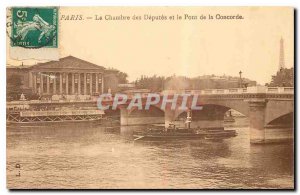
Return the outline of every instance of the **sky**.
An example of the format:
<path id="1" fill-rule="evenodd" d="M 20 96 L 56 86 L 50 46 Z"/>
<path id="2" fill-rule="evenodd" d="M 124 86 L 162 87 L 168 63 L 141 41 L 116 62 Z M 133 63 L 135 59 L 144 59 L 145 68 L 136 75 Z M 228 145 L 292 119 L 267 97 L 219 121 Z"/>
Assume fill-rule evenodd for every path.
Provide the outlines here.
<path id="1" fill-rule="evenodd" d="M 285 67 L 289 68 L 294 66 L 294 10 L 290 7 L 82 7 L 60 7 L 60 16 L 82 15 L 85 20 L 59 20 L 59 33 L 58 37 L 60 57 L 71 55 L 107 68 L 115 68 L 127 73 L 131 82 L 142 75 L 153 75 L 164 76 L 179 75 L 193 77 L 212 74 L 221 75 L 239 76 L 239 71 L 243 71 L 242 76 L 256 81 L 261 84 L 271 81 L 271 75 L 276 73 L 279 67 L 279 54 L 280 38 L 284 38 Z M 105 15 L 118 16 L 122 14 L 126 16 L 141 16 L 143 19 L 145 14 L 153 16 L 183 16 L 183 20 L 159 20 L 155 21 L 145 20 L 114 21 L 110 20 L 95 20 L 95 15 L 105 17 Z M 224 15 L 240 15 L 245 19 L 237 20 L 208 20 L 208 15 L 216 16 L 217 14 Z M 22 61 L 10 59 L 7 53 L 7 64 L 20 65 Z M 197 16 L 197 20 L 184 19 L 185 14 Z M 23 60 L 24 64 L 35 64 L 36 60 Z M 200 15 L 206 16 L 205 20 L 199 20 Z M 85 19 L 90 16 L 94 19 Z"/>

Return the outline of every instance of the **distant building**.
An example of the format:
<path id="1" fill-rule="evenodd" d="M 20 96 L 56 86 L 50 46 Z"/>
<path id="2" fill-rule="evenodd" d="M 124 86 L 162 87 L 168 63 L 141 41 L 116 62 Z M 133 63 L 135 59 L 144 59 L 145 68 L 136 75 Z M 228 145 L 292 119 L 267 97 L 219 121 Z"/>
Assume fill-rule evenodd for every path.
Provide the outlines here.
<path id="1" fill-rule="evenodd" d="M 183 89 L 200 90 L 205 89 L 216 89 L 235 88 L 240 88 L 241 82 L 243 87 L 257 86 L 257 82 L 246 78 L 242 78 L 242 80 L 238 77 L 227 76 L 203 75 L 204 76 L 200 76 L 192 78 L 179 77 L 175 77 L 165 82 L 165 89 L 172 89 L 176 88 Z"/>
<path id="2" fill-rule="evenodd" d="M 120 83 L 122 84 L 118 84 L 118 87 L 119 91 L 124 91 L 128 90 L 135 89 L 136 85 L 133 83 Z"/>
<path id="3" fill-rule="evenodd" d="M 29 68 L 32 66 L 28 66 L 23 65 L 19 66 L 7 66 L 6 69 L 6 75 L 7 79 L 8 79 L 13 76 L 19 77 L 21 81 L 21 86 L 23 90 L 30 90 L 29 85 Z M 8 86 L 11 83 L 7 83 Z"/>
<path id="4" fill-rule="evenodd" d="M 97 65 L 72 56 L 68 56 L 60 59 L 57 61 L 51 61 L 30 66 L 7 66 L 7 76 L 8 78 L 14 75 L 20 77 L 23 91 L 30 90 L 32 93 L 42 95 L 54 95 L 58 94 L 69 95 L 97 95 L 108 91 L 108 89 L 113 91 L 117 90 L 118 82 L 113 71 Z M 111 84 L 110 80 L 115 80 Z"/>

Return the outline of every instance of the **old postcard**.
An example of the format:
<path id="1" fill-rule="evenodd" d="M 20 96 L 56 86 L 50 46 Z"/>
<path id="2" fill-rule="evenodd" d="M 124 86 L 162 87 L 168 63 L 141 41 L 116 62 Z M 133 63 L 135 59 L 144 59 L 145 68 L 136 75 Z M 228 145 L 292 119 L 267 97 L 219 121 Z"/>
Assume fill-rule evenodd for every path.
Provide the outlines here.
<path id="1" fill-rule="evenodd" d="M 290 7 L 64 7 L 54 6 L 34 7 L 7 7 L 6 30 L 6 77 L 7 185 L 7 189 L 294 189 L 294 8 Z"/>

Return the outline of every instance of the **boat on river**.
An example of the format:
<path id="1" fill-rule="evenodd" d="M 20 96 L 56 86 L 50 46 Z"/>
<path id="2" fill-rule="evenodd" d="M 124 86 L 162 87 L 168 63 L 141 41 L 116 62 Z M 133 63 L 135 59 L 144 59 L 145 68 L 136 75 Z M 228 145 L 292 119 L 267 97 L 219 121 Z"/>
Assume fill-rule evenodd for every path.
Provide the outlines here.
<path id="1" fill-rule="evenodd" d="M 228 138 L 235 137 L 237 134 L 235 130 L 210 129 L 190 128 L 178 128 L 174 126 L 176 125 L 171 124 L 168 128 L 164 129 L 160 128 L 150 128 L 146 130 L 147 131 L 141 133 L 135 132 L 133 136 L 135 141 L 138 140 L 167 140 L 194 139 L 224 139 Z"/>
<path id="2" fill-rule="evenodd" d="M 188 114 L 187 119 L 185 123 L 186 123 L 186 127 L 176 127 L 176 125 L 172 124 L 170 124 L 168 128 L 163 128 L 153 127 L 149 128 L 144 132 L 138 133 L 140 132 L 134 132 L 134 138 L 135 141 L 140 140 L 168 140 L 189 139 L 224 139 L 233 137 L 237 136 L 237 134 L 235 130 L 224 130 L 224 128 L 214 129 L 210 129 L 206 128 L 206 129 L 198 127 L 196 128 L 192 128 L 190 127 L 191 121 L 191 117 L 189 113 Z"/>

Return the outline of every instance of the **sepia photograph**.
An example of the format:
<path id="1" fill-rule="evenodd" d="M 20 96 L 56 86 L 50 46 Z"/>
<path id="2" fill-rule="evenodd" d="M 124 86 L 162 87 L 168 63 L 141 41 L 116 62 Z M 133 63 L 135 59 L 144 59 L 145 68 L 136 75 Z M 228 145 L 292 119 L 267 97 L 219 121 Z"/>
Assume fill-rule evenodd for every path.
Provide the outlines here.
<path id="1" fill-rule="evenodd" d="M 295 77 L 294 34 L 295 8 L 286 6 L 270 7 L 266 6 L 252 7 L 147 6 L 92 6 L 11 6 L 6 8 L 6 186 L 8 190 L 25 189 L 147 189 L 250 190 L 295 190 L 295 147 L 294 93 Z"/>

